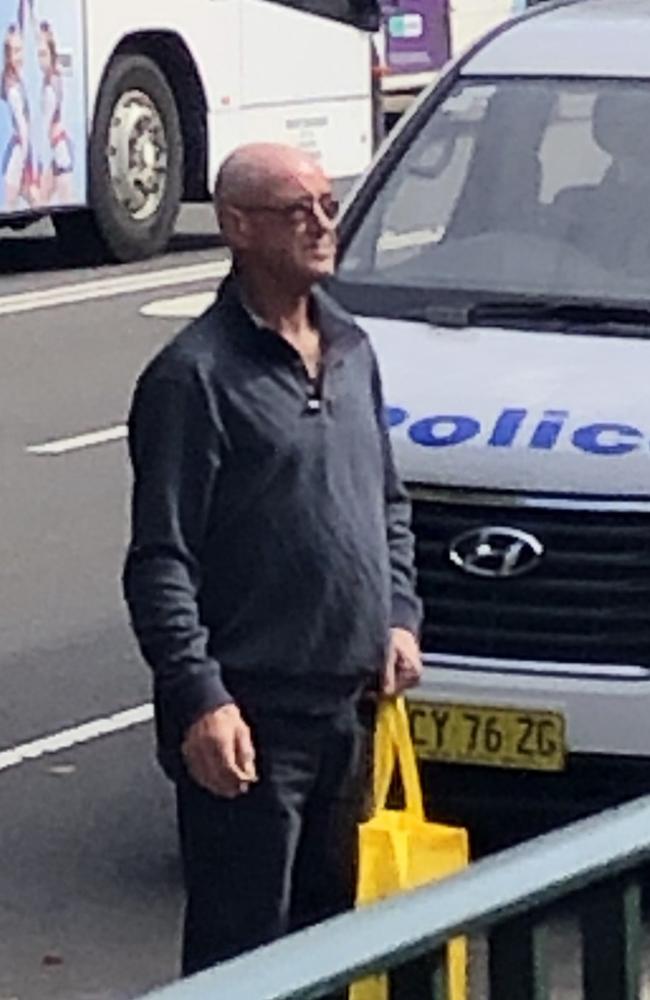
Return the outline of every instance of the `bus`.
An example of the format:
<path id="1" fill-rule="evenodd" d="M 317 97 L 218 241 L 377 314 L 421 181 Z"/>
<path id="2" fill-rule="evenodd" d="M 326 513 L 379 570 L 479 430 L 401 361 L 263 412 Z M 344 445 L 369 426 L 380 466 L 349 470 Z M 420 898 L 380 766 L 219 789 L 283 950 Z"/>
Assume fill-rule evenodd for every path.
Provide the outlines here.
<path id="1" fill-rule="evenodd" d="M 377 49 L 377 72 L 380 77 L 384 109 L 389 116 L 401 113 L 419 91 L 432 82 L 447 61 L 464 50 L 485 32 L 526 6 L 526 0 L 381 0 L 382 25 L 375 41 Z"/>
<path id="2" fill-rule="evenodd" d="M 42 216 L 51 216 L 58 238 L 77 254 L 100 253 L 121 263 L 149 257 L 166 248 L 182 201 L 208 200 L 214 176 L 223 159 L 242 142 L 283 141 L 314 153 L 334 179 L 357 176 L 371 160 L 374 122 L 372 102 L 371 37 L 380 25 L 376 0 L 131 0 L 0 0 L 3 63 L 0 72 L 0 227 L 21 228 Z"/>

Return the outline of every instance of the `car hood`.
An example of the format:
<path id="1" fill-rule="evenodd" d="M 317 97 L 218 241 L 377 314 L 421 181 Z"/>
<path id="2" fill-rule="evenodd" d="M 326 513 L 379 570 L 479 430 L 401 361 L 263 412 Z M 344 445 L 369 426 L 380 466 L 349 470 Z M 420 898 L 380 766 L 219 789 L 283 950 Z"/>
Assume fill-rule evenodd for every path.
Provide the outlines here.
<path id="1" fill-rule="evenodd" d="M 379 359 L 393 442 L 401 474 L 407 482 L 442 486 L 600 496 L 650 496 L 650 338 L 576 335 L 492 328 L 449 329 L 411 322 L 357 317 L 371 338 Z"/>

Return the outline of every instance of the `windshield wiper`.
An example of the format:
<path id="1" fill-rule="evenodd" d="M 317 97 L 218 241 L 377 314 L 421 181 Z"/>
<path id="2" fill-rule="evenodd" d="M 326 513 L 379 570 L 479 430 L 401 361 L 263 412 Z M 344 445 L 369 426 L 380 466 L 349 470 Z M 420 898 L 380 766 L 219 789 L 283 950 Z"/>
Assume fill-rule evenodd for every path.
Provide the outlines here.
<path id="1" fill-rule="evenodd" d="M 650 327 L 650 306 L 621 304 L 607 301 L 589 300 L 582 302 L 576 300 L 528 299 L 516 299 L 492 300 L 487 299 L 466 303 L 443 303 L 429 304 L 418 310 L 418 317 L 433 325 L 462 328 L 473 325 L 482 325 L 487 323 L 537 322 L 557 324 L 561 328 L 564 324 L 573 327 L 599 328 L 616 327 Z"/>

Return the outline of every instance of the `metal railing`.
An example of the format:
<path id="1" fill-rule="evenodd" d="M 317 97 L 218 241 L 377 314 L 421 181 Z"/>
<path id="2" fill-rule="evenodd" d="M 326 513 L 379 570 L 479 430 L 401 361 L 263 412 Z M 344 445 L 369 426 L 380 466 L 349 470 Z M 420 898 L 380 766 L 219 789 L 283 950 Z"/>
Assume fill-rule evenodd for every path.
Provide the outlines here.
<path id="1" fill-rule="evenodd" d="M 445 949 L 448 941 L 460 935 L 484 934 L 487 938 L 489 995 L 492 1000 L 551 1000 L 544 930 L 560 905 L 569 906 L 580 921 L 582 938 L 581 959 L 585 1000 L 639 1000 L 641 969 L 641 886 L 645 866 L 650 860 L 650 795 L 475 863 L 459 875 L 327 922 L 250 953 L 150 995 L 155 1000 L 316 1000 L 371 972 L 389 972 L 392 1000 L 447 1000 Z"/>

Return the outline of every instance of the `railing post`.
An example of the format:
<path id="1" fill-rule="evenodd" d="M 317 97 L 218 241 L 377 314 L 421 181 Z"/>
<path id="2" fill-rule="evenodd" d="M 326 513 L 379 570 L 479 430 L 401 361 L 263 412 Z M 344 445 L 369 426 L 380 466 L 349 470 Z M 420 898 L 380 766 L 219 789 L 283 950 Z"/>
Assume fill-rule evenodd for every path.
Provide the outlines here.
<path id="1" fill-rule="evenodd" d="M 546 953 L 547 927 L 537 918 L 522 916 L 496 927 L 491 933 L 488 940 L 489 996 L 492 1000 L 543 1000 L 550 1000 L 550 991 Z"/>
<path id="2" fill-rule="evenodd" d="M 448 1000 L 447 953 L 447 949 L 443 948 L 397 967 L 389 972 L 389 1000 Z"/>
<path id="3" fill-rule="evenodd" d="M 640 994 L 641 916 L 641 890 L 638 878 L 627 876 L 600 884 L 584 893 L 581 903 L 581 912 L 583 968 L 583 982 L 586 1000 L 639 1000 Z"/>

